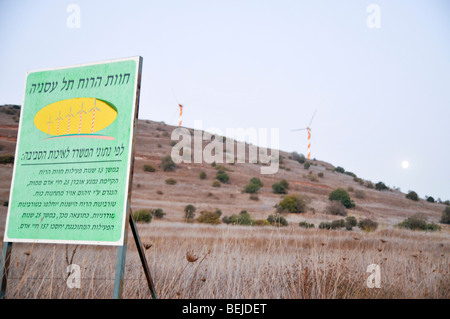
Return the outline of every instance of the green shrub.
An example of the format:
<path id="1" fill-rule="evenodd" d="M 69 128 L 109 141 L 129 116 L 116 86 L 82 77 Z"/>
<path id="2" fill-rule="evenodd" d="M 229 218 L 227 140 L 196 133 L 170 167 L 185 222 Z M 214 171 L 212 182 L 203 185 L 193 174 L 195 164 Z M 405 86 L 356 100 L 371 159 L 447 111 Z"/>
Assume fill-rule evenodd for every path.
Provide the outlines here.
<path id="1" fill-rule="evenodd" d="M 193 220 L 195 216 L 195 212 L 196 208 L 192 205 L 190 204 L 186 206 L 185 205 L 184 212 L 185 221 L 188 222 Z"/>
<path id="2" fill-rule="evenodd" d="M 305 212 L 306 206 L 305 200 L 304 200 L 302 196 L 297 194 L 292 194 L 294 195 L 288 195 L 283 198 L 279 203 L 279 207 L 280 207 L 285 211 L 289 212 L 290 213 L 301 213 Z"/>
<path id="3" fill-rule="evenodd" d="M 352 230 L 353 227 L 357 226 L 357 221 L 355 217 L 353 216 L 348 216 L 345 220 L 345 224 L 346 230 Z"/>
<path id="4" fill-rule="evenodd" d="M 238 218 L 238 224 L 241 225 L 250 225 L 252 224 L 252 220 L 250 214 L 245 210 L 243 210 L 239 213 Z"/>
<path id="5" fill-rule="evenodd" d="M 434 223 L 428 223 L 425 230 L 428 231 L 439 231 L 441 230 L 441 226 L 438 225 Z"/>
<path id="6" fill-rule="evenodd" d="M 280 183 L 285 189 L 289 189 L 289 184 L 286 179 L 282 179 L 280 182 Z"/>
<path id="7" fill-rule="evenodd" d="M 347 191 L 342 188 L 337 188 L 332 192 L 330 193 L 329 198 L 330 201 L 339 201 L 347 208 L 351 208 L 355 207 L 355 205 L 353 201 L 351 200 L 349 195 Z"/>
<path id="8" fill-rule="evenodd" d="M 158 143 L 157 146 L 159 148 L 163 147 L 162 146 L 161 143 Z"/>
<path id="9" fill-rule="evenodd" d="M 310 168 L 311 164 L 309 162 L 305 162 L 307 163 L 304 163 L 304 169 L 308 170 Z"/>
<path id="10" fill-rule="evenodd" d="M 280 214 L 276 214 L 274 215 L 269 215 L 267 219 L 267 220 L 271 225 L 278 226 L 287 226 L 288 224 L 287 220 L 281 215 Z"/>
<path id="11" fill-rule="evenodd" d="M 419 197 L 417 193 L 413 191 L 409 191 L 407 195 L 406 193 L 406 198 L 407 198 L 414 201 L 419 201 Z"/>
<path id="12" fill-rule="evenodd" d="M 425 230 L 426 226 L 426 218 L 421 214 L 416 214 L 406 219 L 402 222 L 398 224 L 398 227 L 414 230 Z"/>
<path id="13" fill-rule="evenodd" d="M 222 218 L 222 222 L 226 224 L 237 224 L 237 215 L 234 214 L 230 216 L 225 216 Z"/>
<path id="14" fill-rule="evenodd" d="M 299 223 L 299 225 L 300 227 L 309 229 L 310 228 L 314 228 L 315 226 L 314 224 L 305 222 L 306 221 L 303 221 Z"/>
<path id="15" fill-rule="evenodd" d="M 320 178 L 323 178 L 324 177 L 324 173 L 322 172 L 320 172 L 316 175 Z"/>
<path id="16" fill-rule="evenodd" d="M 134 212 L 133 216 L 135 221 L 138 222 L 142 222 L 149 223 L 152 221 L 153 213 L 152 215 L 152 210 L 148 209 L 142 209 L 135 212 Z"/>
<path id="17" fill-rule="evenodd" d="M 202 172 L 201 171 L 199 175 L 200 179 L 202 179 L 203 180 L 207 178 L 207 174 L 203 171 Z"/>
<path id="18" fill-rule="evenodd" d="M 261 178 L 259 178 L 254 177 L 250 179 L 250 183 L 258 185 L 259 187 L 263 187 L 264 185 L 260 179 Z"/>
<path id="19" fill-rule="evenodd" d="M 446 206 L 444 210 L 441 217 L 440 223 L 446 224 L 450 224 L 450 206 Z"/>
<path id="20" fill-rule="evenodd" d="M 384 183 L 380 181 L 381 182 L 376 183 L 375 185 L 375 189 L 380 191 L 387 190 L 388 188 Z"/>
<path id="21" fill-rule="evenodd" d="M 260 186 L 256 184 L 252 183 L 247 184 L 244 188 L 244 191 L 245 193 L 254 194 L 258 192 L 260 188 Z"/>
<path id="22" fill-rule="evenodd" d="M 220 170 L 219 170 L 216 175 L 216 179 L 223 183 L 228 183 L 229 179 L 229 176 L 224 172 L 226 171 Z"/>
<path id="23" fill-rule="evenodd" d="M 216 167 L 216 165 L 217 165 L 215 161 L 211 164 L 212 167 Z"/>
<path id="24" fill-rule="evenodd" d="M 358 227 L 365 231 L 369 232 L 371 231 L 375 231 L 378 226 L 378 223 L 370 219 L 363 219 L 358 223 Z"/>
<path id="25" fill-rule="evenodd" d="M 220 219 L 220 215 L 216 212 L 202 211 L 201 213 L 200 211 L 200 215 L 197 219 L 197 222 L 202 223 L 204 223 L 216 225 L 221 223 L 219 217 Z"/>
<path id="26" fill-rule="evenodd" d="M 254 194 L 250 194 L 249 198 L 252 200 L 256 201 L 260 200 L 259 199 L 258 195 Z"/>
<path id="27" fill-rule="evenodd" d="M 354 191 L 353 187 L 350 186 L 347 188 L 348 192 L 353 192 Z"/>
<path id="28" fill-rule="evenodd" d="M 366 181 L 365 186 L 370 189 L 373 189 L 374 187 L 373 183 L 370 181 Z"/>
<path id="29" fill-rule="evenodd" d="M 14 156 L 12 155 L 1 155 L 0 158 L 0 164 L 5 164 L 14 163 Z"/>
<path id="30" fill-rule="evenodd" d="M 276 183 L 272 185 L 272 190 L 274 194 L 287 194 L 287 191 L 284 186 L 280 183 Z"/>
<path id="31" fill-rule="evenodd" d="M 356 174 L 353 173 L 348 171 L 345 171 L 344 174 L 348 175 L 354 178 L 358 177 L 356 175 Z"/>
<path id="32" fill-rule="evenodd" d="M 342 219 L 338 220 L 335 220 L 331 222 L 331 229 L 336 229 L 340 228 L 345 227 L 345 221 Z"/>
<path id="33" fill-rule="evenodd" d="M 300 163 L 300 164 L 304 164 L 306 160 L 305 156 L 302 154 L 298 154 L 297 152 L 293 152 L 292 155 L 292 159 Z"/>
<path id="34" fill-rule="evenodd" d="M 153 209 L 152 212 L 153 217 L 158 218 L 156 219 L 161 219 L 167 214 L 165 213 L 164 213 L 163 209 L 159 208 L 155 209 Z"/>
<path id="35" fill-rule="evenodd" d="M 165 180 L 165 183 L 169 185 L 173 185 L 177 184 L 177 180 L 173 178 L 169 178 Z"/>
<path id="36" fill-rule="evenodd" d="M 165 171 L 175 171 L 176 167 L 176 166 L 172 159 L 170 155 L 166 155 L 161 161 L 161 166 L 164 172 Z"/>
<path id="37" fill-rule="evenodd" d="M 220 181 L 216 179 L 216 180 L 213 181 L 212 184 L 213 187 L 221 187 L 221 182 Z"/>
<path id="38" fill-rule="evenodd" d="M 335 168 L 334 171 L 340 173 L 345 173 L 345 169 L 341 167 L 340 168 L 339 166 Z"/>
<path id="39" fill-rule="evenodd" d="M 178 143 L 175 141 L 171 141 L 170 143 L 170 147 L 171 145 L 172 147 L 176 145 Z"/>
<path id="40" fill-rule="evenodd" d="M 320 229 L 331 229 L 331 223 L 329 222 L 321 222 L 318 227 Z"/>
<path id="41" fill-rule="evenodd" d="M 234 214 L 230 216 L 226 216 L 222 218 L 222 221 L 227 224 L 238 225 L 252 225 L 253 222 L 249 213 L 245 210 L 242 210 L 238 215 Z"/>
<path id="42" fill-rule="evenodd" d="M 147 172 L 155 172 L 155 168 L 151 165 L 146 164 L 143 166 L 143 170 Z"/>
<path id="43" fill-rule="evenodd" d="M 220 218 L 222 214 L 222 211 L 220 209 L 216 209 L 214 213 L 218 215 L 219 217 Z"/>
<path id="44" fill-rule="evenodd" d="M 435 199 L 431 196 L 430 196 L 426 198 L 427 202 L 434 203 L 435 201 Z"/>
<path id="45" fill-rule="evenodd" d="M 406 219 L 402 222 L 397 225 L 398 227 L 413 230 L 434 231 L 440 230 L 440 226 L 437 225 L 433 223 L 428 224 L 427 219 L 425 215 L 421 213 L 417 213 L 412 216 Z"/>
<path id="46" fill-rule="evenodd" d="M 342 203 L 341 201 L 335 200 L 334 200 L 325 208 L 325 212 L 326 214 L 342 216 L 346 216 L 347 214 L 346 208 L 345 207 Z"/>

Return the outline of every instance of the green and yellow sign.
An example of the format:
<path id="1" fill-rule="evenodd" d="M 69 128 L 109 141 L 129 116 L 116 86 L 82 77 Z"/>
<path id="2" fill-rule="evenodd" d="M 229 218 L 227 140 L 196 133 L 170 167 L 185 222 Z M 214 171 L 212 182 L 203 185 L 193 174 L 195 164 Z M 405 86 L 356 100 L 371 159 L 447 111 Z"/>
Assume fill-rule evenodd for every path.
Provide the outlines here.
<path id="1" fill-rule="evenodd" d="M 137 110 L 142 58 L 136 57 L 99 63 L 31 72 L 27 74 L 24 99 L 19 128 L 13 176 L 4 241 L 15 242 L 69 243 L 108 245 L 122 245 L 126 218 L 133 150 L 134 126 Z"/>

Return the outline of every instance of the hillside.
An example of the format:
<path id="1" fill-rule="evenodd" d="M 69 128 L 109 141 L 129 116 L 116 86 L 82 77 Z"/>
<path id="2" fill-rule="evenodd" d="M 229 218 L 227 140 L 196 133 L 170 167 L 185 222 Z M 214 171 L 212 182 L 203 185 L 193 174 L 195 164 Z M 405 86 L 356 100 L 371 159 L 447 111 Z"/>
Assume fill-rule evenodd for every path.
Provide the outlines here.
<path id="1" fill-rule="evenodd" d="M 273 194 L 271 185 L 285 178 L 289 183 L 289 194 L 303 194 L 307 200 L 307 212 L 303 214 L 285 214 L 288 222 L 298 224 L 302 219 L 317 225 L 322 221 L 338 218 L 324 213 L 326 207 L 329 203 L 328 196 L 332 190 L 339 187 L 349 190 L 350 198 L 355 201 L 356 207 L 347 211 L 358 218 L 371 218 L 378 222 L 382 228 L 389 228 L 407 217 L 419 212 L 424 213 L 430 222 L 438 222 L 445 206 L 440 203 L 430 203 L 422 199 L 417 202 L 405 198 L 405 194 L 399 191 L 391 190 L 380 191 L 367 187 L 366 183 L 355 181 L 354 177 L 334 171 L 334 165 L 318 160 L 312 160 L 310 168 L 306 170 L 303 165 L 292 159 L 292 154 L 280 151 L 280 168 L 277 174 L 263 175 L 259 173 L 260 165 L 247 163 L 239 164 L 219 164 L 225 167 L 230 178 L 229 183 L 221 184 L 220 188 L 211 186 L 218 170 L 210 164 L 188 164 L 184 163 L 178 164 L 175 172 L 165 172 L 160 168 L 161 159 L 172 152 L 170 133 L 177 127 L 147 120 L 139 120 L 137 132 L 134 176 L 132 195 L 132 206 L 134 210 L 144 208 L 162 208 L 166 214 L 165 219 L 169 221 L 183 221 L 183 207 L 192 203 L 198 211 L 220 209 L 224 215 L 238 214 L 242 210 L 247 210 L 254 219 L 265 219 L 276 211 L 274 207 L 280 200 L 281 195 Z M 0 155 L 14 154 L 19 114 L 18 106 L 5 105 L 0 107 Z M 7 202 L 12 172 L 12 164 L 1 164 L 0 169 L 0 202 Z M 241 192 L 252 177 L 259 177 L 264 185 L 257 194 L 258 200 L 249 199 L 249 194 Z M 3 230 L 6 207 L 1 207 L 0 212 L 1 216 L 0 229 Z M 147 164 L 156 168 L 156 172 L 145 172 L 142 167 Z M 166 185 L 165 180 L 172 177 L 177 180 L 177 185 Z M 208 177 L 203 180 L 198 176 L 203 170 Z M 357 198 L 356 192 L 362 193 L 365 198 Z M 320 172 L 324 177 L 317 177 Z M 449 231 L 444 225 L 444 232 Z"/>

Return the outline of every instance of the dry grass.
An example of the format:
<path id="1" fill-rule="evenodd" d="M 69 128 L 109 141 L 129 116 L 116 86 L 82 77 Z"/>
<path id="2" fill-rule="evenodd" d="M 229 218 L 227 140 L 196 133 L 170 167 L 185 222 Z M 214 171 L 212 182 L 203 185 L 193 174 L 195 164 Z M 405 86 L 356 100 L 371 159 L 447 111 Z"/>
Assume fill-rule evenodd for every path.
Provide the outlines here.
<path id="1" fill-rule="evenodd" d="M 158 221 L 148 225 L 139 225 L 142 240 L 148 248 L 146 253 L 159 298 L 372 298 L 450 298 L 450 281 L 447 239 L 438 234 L 421 233 L 403 230 L 384 230 L 372 233 L 317 230 L 307 230 L 296 227 L 279 228 L 269 227 L 212 226 Z M 11 261 L 7 295 L 8 298 L 112 298 L 117 248 L 86 246 L 71 247 L 44 245 L 35 245 L 30 252 L 31 245 L 15 244 Z M 131 237 L 129 241 L 124 289 L 124 298 L 151 298 L 149 293 L 134 244 Z M 81 266 L 81 289 L 69 289 L 66 284 L 67 276 L 65 270 L 69 259 Z M 368 274 L 365 269 L 372 262 L 381 266 L 381 289 L 369 289 L 366 285 Z"/>

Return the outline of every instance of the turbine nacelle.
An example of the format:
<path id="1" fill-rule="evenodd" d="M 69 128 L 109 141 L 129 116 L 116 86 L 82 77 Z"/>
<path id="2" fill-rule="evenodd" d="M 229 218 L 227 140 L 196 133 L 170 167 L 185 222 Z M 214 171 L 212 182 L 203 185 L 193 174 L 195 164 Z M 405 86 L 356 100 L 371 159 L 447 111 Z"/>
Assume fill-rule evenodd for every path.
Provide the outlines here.
<path id="1" fill-rule="evenodd" d="M 308 133 L 308 137 L 307 154 L 307 158 L 310 159 L 310 155 L 311 139 L 311 125 L 315 115 L 317 111 L 316 109 L 307 127 L 298 129 L 291 130 L 291 132 L 306 130 Z"/>

